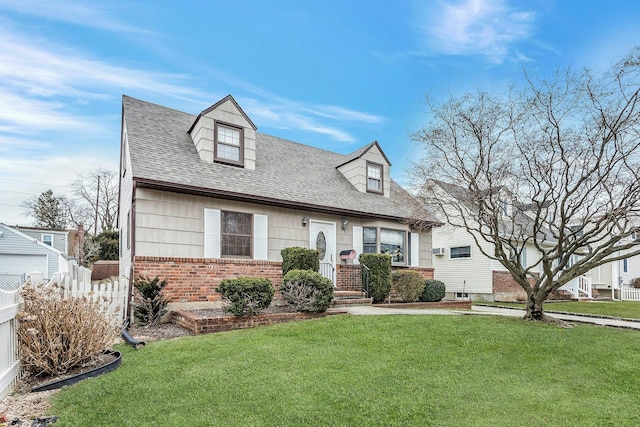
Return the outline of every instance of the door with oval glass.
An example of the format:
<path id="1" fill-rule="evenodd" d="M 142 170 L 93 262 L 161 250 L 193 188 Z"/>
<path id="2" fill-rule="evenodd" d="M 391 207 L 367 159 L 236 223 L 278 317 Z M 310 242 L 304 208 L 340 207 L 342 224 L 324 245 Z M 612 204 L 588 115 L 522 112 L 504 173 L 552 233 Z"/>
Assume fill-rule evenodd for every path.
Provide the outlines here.
<path id="1" fill-rule="evenodd" d="M 320 274 L 329 279 L 333 282 L 335 287 L 336 282 L 335 277 L 336 243 L 336 223 L 323 221 L 309 220 L 310 228 L 310 248 L 319 250 L 320 266 Z"/>

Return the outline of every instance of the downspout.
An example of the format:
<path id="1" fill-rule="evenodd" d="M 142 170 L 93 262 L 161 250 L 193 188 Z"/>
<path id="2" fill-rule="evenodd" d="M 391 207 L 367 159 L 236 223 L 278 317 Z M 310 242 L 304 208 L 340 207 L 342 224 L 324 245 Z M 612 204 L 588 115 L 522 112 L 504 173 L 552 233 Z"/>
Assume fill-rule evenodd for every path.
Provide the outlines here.
<path id="1" fill-rule="evenodd" d="M 132 189 L 131 214 L 130 219 L 131 223 L 130 230 L 130 236 L 127 237 L 131 239 L 130 256 L 130 265 L 129 282 L 126 308 L 125 312 L 126 314 L 126 318 L 131 318 L 131 302 L 133 294 L 133 281 L 135 277 L 135 249 L 136 237 L 135 239 L 136 231 L 136 210 L 135 208 L 137 181 L 133 178 L 132 183 Z"/>

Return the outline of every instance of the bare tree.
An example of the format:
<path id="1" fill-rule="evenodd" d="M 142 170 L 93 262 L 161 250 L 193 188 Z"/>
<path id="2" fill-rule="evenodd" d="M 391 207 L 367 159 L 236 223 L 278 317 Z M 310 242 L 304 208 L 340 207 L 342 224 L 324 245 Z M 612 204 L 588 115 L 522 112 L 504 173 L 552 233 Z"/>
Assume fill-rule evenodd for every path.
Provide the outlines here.
<path id="1" fill-rule="evenodd" d="M 640 253 L 639 243 L 632 236 L 636 230 L 640 203 L 640 49 L 636 48 L 607 72 L 596 74 L 589 71 L 558 73 L 550 81 L 538 81 L 527 75 L 525 88 L 521 91 L 511 90 L 503 96 L 494 96 L 483 92 L 457 97 L 438 103 L 428 100 L 433 116 L 427 127 L 412 134 L 412 139 L 424 145 L 427 156 L 413 167 L 416 190 L 425 205 L 453 226 L 464 228 L 472 235 L 480 251 L 487 257 L 501 263 L 528 295 L 525 319 L 548 320 L 543 311 L 543 304 L 550 294 L 566 283 L 600 265 Z M 530 263 L 521 262 L 525 247 L 534 247 L 538 257 Z"/>
<path id="2" fill-rule="evenodd" d="M 94 235 L 101 231 L 110 231 L 114 230 L 117 218 L 118 200 L 118 175 L 116 171 L 104 169 L 98 169 L 87 175 L 81 175 L 76 179 L 72 185 L 74 194 L 84 205 L 89 206 L 94 216 Z"/>

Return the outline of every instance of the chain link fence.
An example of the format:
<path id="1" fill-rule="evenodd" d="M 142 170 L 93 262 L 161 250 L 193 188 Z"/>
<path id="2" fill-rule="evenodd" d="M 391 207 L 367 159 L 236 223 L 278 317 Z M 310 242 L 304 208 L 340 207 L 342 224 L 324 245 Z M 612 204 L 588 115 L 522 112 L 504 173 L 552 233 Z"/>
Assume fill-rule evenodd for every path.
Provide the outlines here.
<path id="1" fill-rule="evenodd" d="M 0 289 L 6 291 L 13 291 L 18 289 L 25 283 L 26 279 L 26 275 L 22 274 L 0 273 Z"/>

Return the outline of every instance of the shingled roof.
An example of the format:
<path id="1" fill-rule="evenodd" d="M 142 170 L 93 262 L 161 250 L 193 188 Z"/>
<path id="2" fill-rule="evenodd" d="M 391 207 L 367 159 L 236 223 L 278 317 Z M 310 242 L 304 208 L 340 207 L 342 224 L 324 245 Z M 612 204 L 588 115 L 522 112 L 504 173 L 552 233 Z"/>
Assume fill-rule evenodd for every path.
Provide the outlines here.
<path id="1" fill-rule="evenodd" d="M 226 165 L 206 162 L 200 159 L 193 141 L 188 131 L 198 116 L 125 96 L 123 100 L 123 117 L 127 131 L 133 178 L 138 186 L 268 204 L 362 217 L 402 220 L 411 217 L 413 198 L 392 179 L 391 184 L 391 197 L 384 197 L 376 194 L 360 192 L 337 170 L 337 166 L 368 151 L 371 144 L 349 155 L 343 155 L 256 132 L 256 169 L 252 170 Z"/>

